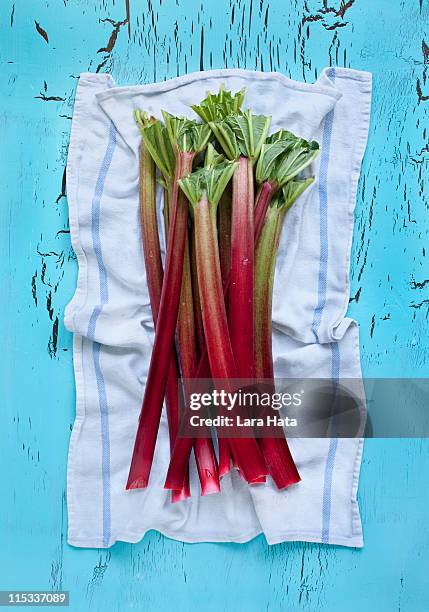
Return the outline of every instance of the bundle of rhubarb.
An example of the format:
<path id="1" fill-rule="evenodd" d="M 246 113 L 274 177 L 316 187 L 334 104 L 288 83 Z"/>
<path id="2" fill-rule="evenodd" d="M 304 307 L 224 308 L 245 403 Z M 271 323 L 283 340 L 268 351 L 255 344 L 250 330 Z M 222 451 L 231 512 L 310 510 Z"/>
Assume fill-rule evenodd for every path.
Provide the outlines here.
<path id="1" fill-rule="evenodd" d="M 300 478 L 284 435 L 258 438 L 250 431 L 244 436 L 228 438 L 222 429 L 197 438 L 179 435 L 180 419 L 186 419 L 188 414 L 182 382 L 187 379 L 211 379 L 215 382 L 243 379 L 273 379 L 271 308 L 276 257 L 283 222 L 287 211 L 314 179 L 300 175 L 318 155 L 319 147 L 283 129 L 269 136 L 270 117 L 252 114 L 250 110 L 241 110 L 245 91 L 234 94 L 222 89 L 216 94 L 210 94 L 199 104 L 191 107 L 200 119 L 194 120 L 163 112 L 163 121 L 136 110 L 135 117 L 141 132 L 140 167 L 140 210 L 144 257 L 155 332 L 155 337 L 126 489 L 145 488 L 148 484 L 164 400 L 167 413 L 171 452 L 165 487 L 171 490 L 173 503 L 189 497 L 189 459 L 193 449 L 202 495 L 220 492 L 220 479 L 233 467 L 249 485 L 264 483 L 269 476 L 280 490 L 298 482 Z M 164 196 L 164 226 L 167 245 L 164 266 L 161 255 L 156 204 L 156 181 L 162 185 Z"/>

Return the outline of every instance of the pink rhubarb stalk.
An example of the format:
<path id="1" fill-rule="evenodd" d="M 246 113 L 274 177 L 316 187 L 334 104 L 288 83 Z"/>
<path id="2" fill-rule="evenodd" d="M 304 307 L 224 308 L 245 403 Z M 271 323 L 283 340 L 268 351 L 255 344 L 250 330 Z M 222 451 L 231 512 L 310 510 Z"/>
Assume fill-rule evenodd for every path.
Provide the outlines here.
<path id="1" fill-rule="evenodd" d="M 248 158 L 241 156 L 238 161 L 238 165 L 233 178 L 231 237 L 231 265 L 229 287 L 228 312 L 228 321 L 232 348 L 237 368 L 238 378 L 253 378 L 253 290 L 254 276 L 254 234 L 253 211 L 254 206 L 253 187 L 253 168 L 252 163 Z"/>
<path id="2" fill-rule="evenodd" d="M 201 486 L 202 495 L 220 492 L 217 463 L 212 441 L 209 437 L 195 439 L 178 436 L 175 441 L 165 485 L 167 489 L 178 489 L 188 477 L 189 468 L 188 463 L 192 446 L 194 446 L 195 457 Z M 185 246 L 181 299 L 178 322 L 178 339 L 182 376 L 185 380 L 195 377 L 197 353 L 197 342 L 194 312 L 190 257 L 188 239 Z"/>
<path id="3" fill-rule="evenodd" d="M 163 271 L 157 221 L 156 202 L 156 184 L 155 165 L 143 141 L 140 148 L 140 184 L 139 188 L 141 225 L 143 249 L 149 294 L 155 330 L 156 328 L 162 291 Z M 178 428 L 179 412 L 179 375 L 174 348 L 170 355 L 170 361 L 166 392 L 166 404 L 169 429 L 170 449 L 172 452 Z M 181 491 L 173 492 L 172 499 L 189 497 L 189 478 L 184 484 Z"/>
<path id="4" fill-rule="evenodd" d="M 195 325 L 197 338 L 198 350 L 199 355 L 201 356 L 205 349 L 204 329 L 203 328 L 201 305 L 199 293 L 197 273 L 197 269 L 195 247 L 195 239 L 194 228 L 192 225 L 191 240 L 191 266 L 192 286 L 194 307 Z"/>
<path id="5" fill-rule="evenodd" d="M 261 186 L 259 187 L 255 203 L 254 216 L 254 233 L 255 239 L 254 244 L 256 245 L 261 233 L 268 207 L 274 195 L 277 193 L 278 189 L 277 185 L 267 180 L 263 182 Z"/>
<path id="6" fill-rule="evenodd" d="M 227 216 L 231 211 L 231 206 L 227 207 L 229 195 L 224 199 L 225 191 L 219 205 L 219 247 L 229 251 L 229 256 L 222 258 L 222 250 L 220 254 L 221 271 L 225 303 L 227 303 L 230 283 L 230 243 L 231 219 L 227 220 Z M 255 205 L 254 218 L 255 222 L 254 229 L 254 243 L 257 244 L 263 225 L 266 212 L 273 195 L 278 190 L 267 181 L 260 188 Z M 219 453 L 219 479 L 224 476 L 230 471 L 231 453 L 228 438 L 218 437 Z M 203 331 L 199 338 L 200 358 L 195 378 L 200 379 L 211 379 L 211 373 Z M 178 447 L 172 454 L 170 465 L 184 466 L 187 462 L 192 448 L 189 443 L 180 442 L 180 452 Z M 168 489 L 181 481 L 179 476 L 178 480 L 170 477 Z M 193 274 L 196 273 L 196 257 L 193 253 Z M 224 232 L 228 232 L 229 239 L 224 238 L 221 243 L 221 237 L 224 236 Z M 198 283 L 193 279 L 193 284 L 198 288 Z M 264 477 L 254 482 L 264 482 Z M 179 475 L 182 468 L 178 467 Z M 201 308 L 200 301 L 198 296 L 198 303 Z M 182 454 L 188 452 L 187 457 Z M 188 418 L 188 413 L 185 418 Z"/>
<path id="7" fill-rule="evenodd" d="M 216 457 L 211 436 L 211 432 L 207 430 L 207 437 L 194 439 L 193 444 L 202 495 L 210 494 L 220 492 L 219 473 L 218 463 Z M 197 268 L 195 246 L 195 238 L 194 231 L 192 231 L 191 240 L 191 271 L 195 321 L 198 349 L 197 355 L 200 356 L 205 347 L 204 331 L 202 318 L 202 314 L 198 283 Z M 206 378 L 210 378 L 210 373 L 209 371 Z"/>
<path id="8" fill-rule="evenodd" d="M 187 199 L 178 187 L 178 180 L 191 172 L 194 152 L 178 151 L 176 158 L 175 178 L 173 184 L 170 221 L 164 278 L 154 342 L 144 396 L 126 489 L 143 488 L 147 486 L 151 469 L 162 408 L 169 372 L 170 360 L 178 314 L 180 298 L 187 224 Z"/>
<path id="9" fill-rule="evenodd" d="M 195 227 L 197 270 L 202 310 L 203 322 L 210 368 L 214 382 L 222 380 L 223 384 L 229 379 L 237 379 L 237 370 L 230 339 L 223 293 L 216 228 L 216 208 L 219 198 L 234 170 L 235 164 L 225 163 L 212 170 L 205 170 L 190 176 L 180 183 L 193 207 Z M 248 483 L 267 475 L 266 467 L 255 438 L 228 439 L 231 452 Z"/>
<path id="10" fill-rule="evenodd" d="M 220 260 L 221 272 L 223 285 L 224 289 L 229 280 L 231 265 L 231 241 L 232 195 L 228 187 L 227 187 L 221 198 L 218 208 L 218 233 Z"/>
<path id="11" fill-rule="evenodd" d="M 286 212 L 297 198 L 313 180 L 309 179 L 305 181 L 293 183 L 286 189 L 286 195 L 281 195 L 273 205 L 268 208 L 260 237 L 257 243 L 255 255 L 255 317 L 254 321 L 255 329 L 254 337 L 255 375 L 256 379 L 270 379 L 274 389 L 274 378 L 272 348 L 272 301 L 275 266 L 281 231 Z M 269 471 L 276 485 L 280 489 L 287 487 L 300 481 L 300 477 L 291 454 L 286 440 L 282 431 L 282 436 L 274 438 L 260 437 L 259 443 Z"/>
<path id="12" fill-rule="evenodd" d="M 217 242 L 207 199 L 203 197 L 195 209 L 196 232 L 199 237 L 197 241 L 197 255 L 198 277 L 203 307 L 203 321 L 211 372 L 215 383 L 217 379 L 225 380 L 237 378 L 238 376 L 230 339 L 223 295 Z M 228 442 L 233 455 L 236 459 L 243 474 L 248 482 L 252 481 L 266 475 L 266 468 L 255 439 L 251 438 L 229 439 Z"/>

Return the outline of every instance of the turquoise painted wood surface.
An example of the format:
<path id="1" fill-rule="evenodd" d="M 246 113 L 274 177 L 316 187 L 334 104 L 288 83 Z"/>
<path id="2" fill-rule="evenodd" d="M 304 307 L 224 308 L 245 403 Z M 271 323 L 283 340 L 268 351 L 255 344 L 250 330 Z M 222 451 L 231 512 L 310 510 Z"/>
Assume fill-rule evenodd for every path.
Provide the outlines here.
<path id="1" fill-rule="evenodd" d="M 428 441 L 370 441 L 366 444 L 359 497 L 363 518 L 366 547 L 361 551 L 299 543 L 268 547 L 262 537 L 244 545 L 183 545 L 151 532 L 138 546 L 119 544 L 107 551 L 73 549 L 66 544 L 65 475 L 68 440 L 74 413 L 71 337 L 62 324 L 63 309 L 73 292 L 77 269 L 69 239 L 64 174 L 76 78 L 81 71 L 110 71 L 119 84 L 150 82 L 200 69 L 236 67 L 278 70 L 295 79 L 313 81 L 324 66 L 331 64 L 369 70 L 374 74 L 373 118 L 358 198 L 352 260 L 352 293 L 350 313 L 360 321 L 363 370 L 367 376 L 427 375 L 429 361 L 428 174 L 429 149 L 427 127 L 429 96 L 428 0 L 247 0 L 209 0 L 203 3 L 184 0 L 3 0 L 0 9 L 1 96 L 0 127 L 2 188 L 0 258 L 2 339 L 1 364 L 1 418 L 0 589 L 69 589 L 72 610 L 162 610 L 173 605 L 179 612 L 196 605 L 205 610 L 327 610 L 428 611 L 427 585 L 429 532 Z"/>

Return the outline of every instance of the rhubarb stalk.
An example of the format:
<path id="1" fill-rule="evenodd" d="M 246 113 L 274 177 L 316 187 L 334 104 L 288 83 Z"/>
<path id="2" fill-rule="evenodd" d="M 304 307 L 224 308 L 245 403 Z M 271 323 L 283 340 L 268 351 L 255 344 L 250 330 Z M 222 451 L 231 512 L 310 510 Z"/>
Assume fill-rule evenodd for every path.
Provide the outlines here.
<path id="1" fill-rule="evenodd" d="M 187 199 L 179 189 L 178 182 L 180 178 L 190 173 L 192 169 L 192 163 L 196 153 L 203 149 L 207 144 L 210 134 L 210 130 L 204 130 L 194 122 L 169 116 L 170 120 L 167 126 L 170 142 L 175 144 L 175 171 L 173 184 L 165 269 L 155 336 L 143 402 L 136 435 L 135 443 L 126 489 L 145 488 L 148 484 L 164 397 L 169 373 L 169 362 L 174 339 L 180 301 L 187 222 Z M 153 152 L 149 151 L 155 159 Z"/>
<path id="2" fill-rule="evenodd" d="M 238 151 L 254 162 L 259 158 L 256 173 L 256 179 L 261 185 L 255 210 L 255 229 L 252 228 L 253 199 L 252 197 L 253 178 L 252 165 L 248 164 L 248 194 L 246 194 L 245 171 L 243 156 L 239 158 L 240 165 L 234 178 L 233 188 L 231 269 L 229 293 L 229 324 L 233 349 L 240 376 L 251 378 L 255 373 L 253 359 L 262 359 L 254 348 L 258 343 L 253 340 L 253 246 L 250 239 L 261 232 L 266 211 L 274 194 L 285 184 L 305 168 L 318 153 L 318 143 L 309 143 L 284 130 L 278 132 L 265 140 L 269 123 L 268 118 L 254 116 L 248 111 L 217 122 L 210 122 L 210 127 L 229 159 L 236 159 Z M 284 438 L 264 438 L 259 442 L 270 473 L 277 485 L 281 488 L 290 484 L 299 476 Z M 252 349 L 245 343 L 248 338 L 252 345 Z M 247 209 L 244 204 L 247 195 L 248 199 Z M 252 276 L 248 277 L 249 270 Z"/>
<path id="3" fill-rule="evenodd" d="M 186 231 L 183 265 L 182 283 L 177 326 L 177 338 L 182 379 L 188 380 L 194 378 L 198 360 L 193 291 L 192 285 L 191 264 L 188 232 Z M 201 493 L 204 495 L 220 491 L 217 463 L 211 436 L 194 440 L 194 451 L 201 487 Z M 183 482 L 185 487 L 189 479 L 189 466 L 188 462 L 192 440 L 176 437 L 172 455 L 172 469 L 167 475 L 166 488 L 177 490 Z M 182 141 L 182 147 L 186 147 L 190 137 L 202 140 L 206 143 L 209 132 L 206 126 L 199 126 L 193 129 L 194 133 L 188 131 L 189 120 L 177 118 L 163 112 L 166 126 L 173 147 L 177 149 Z M 200 151 L 203 144 L 199 143 L 195 148 Z M 207 150 L 211 151 L 210 144 Z"/>
<path id="4" fill-rule="evenodd" d="M 273 272 L 270 267 L 275 266 L 277 250 L 275 241 L 270 246 L 270 240 L 278 239 L 285 213 L 309 183 L 305 181 L 294 181 L 295 177 L 299 175 L 315 158 L 319 151 L 319 144 L 313 140 L 309 142 L 285 130 L 280 130 L 269 137 L 262 147 L 256 168 L 256 180 L 260 186 L 255 207 L 255 235 L 259 237 L 262 231 L 266 248 L 267 252 L 257 245 L 258 272 L 254 271 L 258 284 L 255 288 L 255 297 L 259 297 L 265 291 L 272 295 Z M 255 351 L 255 367 L 259 377 L 261 371 L 266 371 L 267 378 L 272 378 L 272 365 L 271 348 L 264 347 L 264 350 Z M 259 333 L 261 337 L 255 344 L 261 346 L 261 338 L 271 346 L 271 332 L 262 331 L 259 324 L 258 317 L 255 311 L 255 333 Z M 280 195 L 277 199 L 277 204 L 269 208 L 272 199 L 280 190 Z M 269 316 L 263 317 L 263 322 L 269 321 L 271 331 L 271 305 L 269 305 Z M 274 228 L 273 218 L 277 219 L 277 229 Z M 268 360 L 264 367 L 261 360 Z M 263 277 L 264 272 L 270 276 Z M 261 302 L 258 298 L 258 305 L 261 306 Z"/>
<path id="5" fill-rule="evenodd" d="M 172 184 L 175 163 L 174 156 L 166 128 L 160 122 L 152 119 L 148 121 L 146 115 L 139 111 L 135 111 L 135 118 L 141 130 L 142 138 L 141 150 L 145 151 L 146 159 L 149 153 L 158 166 L 161 172 L 161 177 L 159 181 L 163 187 L 164 195 L 164 203 L 163 208 L 165 243 L 167 245 L 170 212 Z M 171 361 L 166 390 L 166 398 L 167 416 L 169 429 L 170 455 L 172 454 L 179 426 L 180 402 L 183 396 L 179 395 L 180 377 L 177 360 L 176 350 L 174 348 Z M 189 477 L 188 470 L 183 479 L 183 485 L 172 491 L 172 503 L 186 499 L 190 496 Z M 158 313 L 162 287 L 162 275 L 157 288 L 157 313 Z M 155 233 L 155 229 L 149 229 L 148 225 L 147 240 L 150 241 Z M 159 250 L 158 262 L 162 272 L 161 254 Z M 140 191 L 142 194 L 143 182 L 140 178 Z M 156 201 L 154 201 L 153 207 L 156 215 Z"/>
<path id="6" fill-rule="evenodd" d="M 252 378 L 254 374 L 253 337 L 254 228 L 254 200 L 253 167 L 267 134 L 270 122 L 270 117 L 252 115 L 250 111 L 243 112 L 236 110 L 218 120 L 219 115 L 208 123 L 211 128 L 223 150 L 230 160 L 237 160 L 238 165 L 233 178 L 232 195 L 230 267 L 229 279 L 224 278 L 224 289 L 227 296 L 228 323 L 233 353 L 239 378 Z M 219 455 L 221 468 L 229 471 L 229 458 L 228 451 L 231 450 L 234 466 L 246 477 L 233 444 L 229 440 L 229 449 L 224 441 L 220 443 Z M 262 482 L 265 478 L 257 477 L 253 482 Z"/>
<path id="7" fill-rule="evenodd" d="M 191 263 L 195 318 L 198 342 L 200 359 L 196 375 L 197 379 L 211 379 L 211 373 L 205 341 L 197 273 L 195 238 L 195 227 L 193 223 L 192 233 Z M 230 217 L 231 203 L 229 184 L 223 193 L 218 207 L 219 217 L 222 221 L 219 225 L 219 245 L 223 245 L 227 252 L 223 260 L 221 252 L 221 269 L 223 261 L 226 277 L 222 276 L 222 282 L 229 283 L 230 243 L 230 231 L 231 221 Z M 191 451 L 191 444 L 189 439 L 178 439 L 171 456 L 170 464 L 165 485 L 166 488 L 173 488 L 181 482 L 183 477 L 183 471 L 188 462 Z M 230 451 L 227 438 L 218 437 L 218 451 L 219 461 L 218 470 L 219 478 L 223 478 L 230 470 Z M 205 167 L 214 166 L 222 161 L 223 157 L 217 154 L 210 143 L 207 148 L 205 159 Z M 207 453 L 207 449 L 202 449 L 204 438 L 196 438 L 193 443 L 196 456 L 203 452 Z M 201 491 L 216 492 L 216 484 L 209 489 L 206 483 Z M 182 418 L 184 423 L 189 419 L 189 411 L 187 408 Z M 197 468 L 200 474 L 203 468 L 197 460 Z M 224 286 L 224 296 L 227 289 Z M 211 454 L 211 447 L 208 452 Z"/>
<path id="8" fill-rule="evenodd" d="M 270 379 L 274 378 L 272 351 L 272 302 L 275 266 L 281 231 L 286 213 L 296 200 L 313 181 L 313 177 L 299 181 L 291 181 L 273 201 L 267 212 L 260 237 L 256 246 L 255 257 L 256 264 L 255 269 L 255 377 L 260 378 L 266 378 Z"/>
<path id="9" fill-rule="evenodd" d="M 155 163 L 145 144 L 143 139 L 140 148 L 139 191 L 141 227 L 144 259 L 152 314 L 155 330 L 156 328 L 162 289 L 163 273 L 160 244 L 158 230 L 156 206 L 156 182 Z M 170 451 L 172 452 L 178 429 L 179 417 L 179 372 L 174 348 L 171 352 L 169 370 L 166 391 L 166 404 L 169 429 Z M 153 124 L 156 120 L 136 110 L 135 119 L 142 131 L 148 126 Z M 184 481 L 183 488 L 179 491 L 174 491 L 172 495 L 172 501 L 189 497 L 189 478 Z M 169 222 L 165 218 L 165 223 Z"/>
<path id="10" fill-rule="evenodd" d="M 202 495 L 219 492 L 220 488 L 217 462 L 209 430 L 206 437 L 199 437 L 194 439 L 182 437 L 177 438 L 172 454 L 165 484 L 166 489 L 176 489 L 183 480 L 188 464 L 190 454 L 193 445 L 201 487 Z M 181 332 L 188 336 L 192 336 L 193 351 L 187 350 L 188 359 L 182 363 L 182 376 L 187 379 L 195 377 L 195 356 L 200 354 L 195 350 L 197 342 L 203 350 L 205 345 L 200 298 L 198 285 L 194 228 L 193 226 L 191 255 L 189 267 L 185 255 L 184 274 L 182 289 L 186 278 L 187 297 L 182 297 L 189 302 L 193 301 L 194 309 L 187 308 L 188 317 L 186 326 Z M 214 151 L 213 147 L 209 144 L 206 151 L 205 162 L 206 166 L 213 165 L 220 162 L 221 157 Z M 185 407 L 185 412 L 182 416 L 184 423 L 189 417 L 189 411 Z M 210 370 L 204 373 L 199 372 L 199 376 L 210 378 Z M 180 311 L 179 313 L 179 345 L 180 341 Z M 194 361 L 189 362 L 189 357 Z"/>
<path id="11" fill-rule="evenodd" d="M 187 462 L 193 445 L 201 487 L 201 492 L 203 496 L 207 494 L 216 493 L 220 491 L 217 462 L 211 438 L 207 437 L 191 439 L 177 436 L 171 457 L 170 465 L 165 484 L 165 488 L 174 490 L 180 487 L 188 478 L 189 467 Z M 195 377 L 197 362 L 197 343 L 194 312 L 189 247 L 188 238 L 186 241 L 181 296 L 178 321 L 178 340 L 182 377 L 187 380 Z"/>
<path id="12" fill-rule="evenodd" d="M 229 282 L 229 278 L 231 266 L 231 227 L 232 205 L 232 195 L 227 185 L 218 206 L 218 235 L 222 281 L 224 289 Z"/>
<path id="13" fill-rule="evenodd" d="M 194 308 L 195 324 L 197 339 L 198 351 L 200 358 L 205 349 L 205 343 L 200 299 L 198 286 L 197 271 L 195 244 L 195 236 L 194 227 L 192 224 L 190 246 L 191 252 L 191 267 L 192 285 Z"/>
<path id="14" fill-rule="evenodd" d="M 272 302 L 275 266 L 281 231 L 286 212 L 314 179 L 308 179 L 301 181 L 291 181 L 273 201 L 267 212 L 261 235 L 256 247 L 255 258 L 255 332 L 254 336 L 255 348 L 255 376 L 259 379 L 270 379 L 274 388 L 274 377 L 272 351 Z M 299 482 L 300 478 L 286 440 L 283 436 L 274 438 L 260 437 L 259 443 L 270 473 L 277 487 L 281 489 Z"/>
<path id="15" fill-rule="evenodd" d="M 258 157 L 267 134 L 270 123 L 270 117 L 254 115 L 248 110 L 244 112 L 238 111 L 218 121 L 210 121 L 209 124 L 218 142 L 229 159 L 239 161 L 233 178 L 231 234 L 231 263 L 228 308 L 228 319 L 231 341 L 239 378 L 253 378 L 253 316 L 254 248 L 254 202 L 253 165 Z"/>
<path id="16" fill-rule="evenodd" d="M 225 162 L 215 167 L 203 169 L 180 181 L 180 185 L 192 206 L 195 226 L 197 269 L 205 336 L 210 367 L 215 385 L 217 381 L 237 378 L 237 369 L 232 349 L 223 294 L 215 220 L 216 220 L 216 210 L 220 197 L 235 169 L 236 163 Z M 232 452 L 247 482 L 253 482 L 268 473 L 255 438 L 228 439 Z"/>
<path id="17" fill-rule="evenodd" d="M 264 227 L 264 238 L 260 240 L 266 245 L 265 250 L 257 247 L 256 259 L 257 263 L 255 293 L 255 376 L 259 378 L 268 378 L 272 380 L 272 386 L 274 392 L 271 340 L 272 336 L 271 323 L 271 302 L 265 298 L 272 294 L 272 288 L 277 248 L 282 222 L 286 210 L 293 202 L 287 195 L 288 204 L 283 204 L 282 213 L 277 213 L 277 221 L 274 225 L 272 218 L 276 207 L 269 209 L 269 205 L 281 188 L 287 193 L 295 183 L 290 182 L 311 163 L 318 153 L 319 147 L 315 141 L 308 142 L 283 129 L 268 138 L 261 151 L 256 170 L 256 180 L 260 185 L 255 208 L 255 243 L 258 244 L 258 236 Z M 261 437 L 259 443 L 271 476 L 278 488 L 284 488 L 298 482 L 300 478 L 282 430 L 281 436 L 275 438 Z M 265 307 L 263 318 L 260 311 L 263 304 Z"/>

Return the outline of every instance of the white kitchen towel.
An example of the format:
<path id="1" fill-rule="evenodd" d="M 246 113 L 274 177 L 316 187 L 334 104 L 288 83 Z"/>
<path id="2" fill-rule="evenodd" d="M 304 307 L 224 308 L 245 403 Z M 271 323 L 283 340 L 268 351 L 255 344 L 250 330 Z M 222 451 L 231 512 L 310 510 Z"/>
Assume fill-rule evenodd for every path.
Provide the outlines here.
<path id="1" fill-rule="evenodd" d="M 331 68 L 324 70 L 315 84 L 293 82 L 280 74 L 238 70 L 225 70 L 196 73 L 152 85 L 116 87 L 110 75 L 82 74 L 77 89 L 67 167 L 67 184 L 71 237 L 79 266 L 77 290 L 65 313 L 65 324 L 74 334 L 74 363 L 76 383 L 76 418 L 70 441 L 67 490 L 70 545 L 86 547 L 109 547 L 117 541 L 136 542 L 151 528 L 180 541 L 245 542 L 263 532 L 269 544 L 297 540 L 354 546 L 363 546 L 357 491 L 363 443 L 358 439 L 290 439 L 290 445 L 303 481 L 282 492 L 275 490 L 271 483 L 249 488 L 234 472 L 222 480 L 222 494 L 200 497 L 195 465 L 191 463 L 191 499 L 173 504 L 163 486 L 169 459 L 167 420 L 163 413 L 148 489 L 126 492 L 125 487 L 150 357 L 153 329 L 142 251 L 138 213 L 138 150 L 140 138 L 132 113 L 137 107 L 159 117 L 161 109 L 193 117 L 190 105 L 203 99 L 208 91 L 216 92 L 222 84 L 233 92 L 246 87 L 245 105 L 254 112 L 272 115 L 272 132 L 282 127 L 321 143 L 321 152 L 312 169 L 317 180 L 286 216 L 276 271 L 273 309 L 274 327 L 273 340 L 276 376 L 287 377 L 361 378 L 357 324 L 345 316 L 349 297 L 349 266 L 357 184 L 368 133 L 371 99 L 371 74 L 347 69 Z"/>

